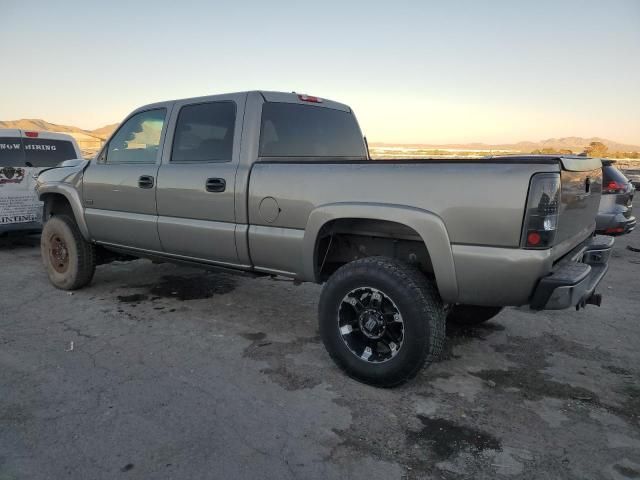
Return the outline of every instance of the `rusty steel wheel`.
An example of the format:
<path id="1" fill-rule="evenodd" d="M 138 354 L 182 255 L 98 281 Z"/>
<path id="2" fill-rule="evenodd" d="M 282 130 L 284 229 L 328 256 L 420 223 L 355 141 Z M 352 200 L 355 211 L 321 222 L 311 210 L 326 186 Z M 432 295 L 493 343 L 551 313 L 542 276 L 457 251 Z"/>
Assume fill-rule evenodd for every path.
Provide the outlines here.
<path id="1" fill-rule="evenodd" d="M 57 272 L 62 273 L 66 272 L 69 266 L 69 253 L 65 241 L 57 234 L 53 234 L 49 240 L 49 260 L 51 265 Z"/>
<path id="2" fill-rule="evenodd" d="M 64 215 L 56 215 L 49 218 L 43 227 L 41 238 L 41 251 L 42 259 L 51 283 L 58 288 L 66 290 L 72 290 L 80 288 L 88 284 L 91 280 L 95 271 L 96 262 L 94 246 L 83 238 L 74 219 Z"/>

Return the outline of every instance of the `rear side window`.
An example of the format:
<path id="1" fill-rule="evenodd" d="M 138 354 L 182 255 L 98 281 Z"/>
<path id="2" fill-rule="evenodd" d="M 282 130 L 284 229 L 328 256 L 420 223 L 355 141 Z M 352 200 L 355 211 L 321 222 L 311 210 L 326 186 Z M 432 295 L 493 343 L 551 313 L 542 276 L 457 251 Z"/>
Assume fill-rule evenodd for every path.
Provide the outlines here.
<path id="1" fill-rule="evenodd" d="M 603 166 L 603 184 L 607 184 L 612 181 L 619 183 L 625 184 L 629 182 L 629 181 L 619 170 L 612 166 Z"/>
<path id="2" fill-rule="evenodd" d="M 106 158 L 106 163 L 156 163 L 162 131 L 166 113 L 166 109 L 156 109 L 138 113 L 129 118 L 118 130 L 108 144 Z"/>
<path id="3" fill-rule="evenodd" d="M 268 102 L 263 104 L 259 152 L 261 157 L 351 157 L 366 158 L 363 140 L 355 118 L 351 113 L 333 109 L 314 106 L 285 103 Z"/>
<path id="4" fill-rule="evenodd" d="M 234 102 L 212 102 L 185 106 L 181 109 L 177 121 L 171 157 L 171 162 L 227 162 L 232 160 L 234 129 L 236 114 L 236 107 Z"/>
<path id="5" fill-rule="evenodd" d="M 21 138 L 17 137 L 0 137 L 0 167 L 11 166 L 16 167 L 25 165 L 24 151 Z"/>
<path id="6" fill-rule="evenodd" d="M 25 152 L 25 162 L 29 163 L 34 167 L 53 167 L 63 161 L 77 158 L 78 156 L 72 142 L 63 140 L 56 140 L 41 138 L 23 138 L 23 144 Z"/>

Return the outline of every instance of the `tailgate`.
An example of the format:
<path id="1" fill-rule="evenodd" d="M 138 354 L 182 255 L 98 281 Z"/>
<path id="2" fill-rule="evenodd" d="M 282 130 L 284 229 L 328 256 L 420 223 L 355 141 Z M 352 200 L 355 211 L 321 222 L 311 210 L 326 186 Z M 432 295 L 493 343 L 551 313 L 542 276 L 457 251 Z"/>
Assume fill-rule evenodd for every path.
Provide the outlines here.
<path id="1" fill-rule="evenodd" d="M 563 168 L 561 174 L 561 200 L 560 204 L 558 228 L 555 241 L 556 245 L 566 242 L 575 245 L 585 239 L 585 229 L 595 225 L 595 220 L 599 206 L 602 188 L 602 165 L 600 159 L 586 158 L 561 158 Z"/>

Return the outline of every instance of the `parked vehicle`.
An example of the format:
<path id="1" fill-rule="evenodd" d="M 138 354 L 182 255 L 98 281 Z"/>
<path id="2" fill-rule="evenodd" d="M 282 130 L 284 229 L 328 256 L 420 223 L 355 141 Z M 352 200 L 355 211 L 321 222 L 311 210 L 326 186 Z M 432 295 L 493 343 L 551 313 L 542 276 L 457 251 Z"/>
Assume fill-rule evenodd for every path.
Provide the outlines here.
<path id="1" fill-rule="evenodd" d="M 632 203 L 635 189 L 631 182 L 613 165 L 616 161 L 606 160 L 602 160 L 603 180 L 603 190 L 598 213 L 596 219 L 596 232 L 609 235 L 619 235 L 631 232 L 636 227 L 636 219 L 632 214 Z"/>
<path id="2" fill-rule="evenodd" d="M 43 204 L 38 200 L 35 190 L 35 182 L 33 175 L 45 168 L 54 166 L 67 159 L 82 158 L 76 141 L 69 135 L 50 132 L 26 131 L 15 129 L 0 129 L 0 235 L 10 232 L 32 232 L 41 230 L 42 210 Z"/>
<path id="3" fill-rule="evenodd" d="M 271 92 L 246 92 L 157 103 L 135 110 L 117 129 L 94 161 L 44 172 L 38 179 L 38 194 L 45 203 L 46 222 L 41 240 L 43 261 L 53 286 L 71 291 L 90 283 L 96 267 L 111 251 L 205 267 L 223 267 L 257 274 L 283 275 L 299 281 L 325 283 L 318 307 L 321 338 L 335 362 L 354 378 L 377 386 L 394 386 L 416 375 L 421 367 L 439 356 L 445 341 L 445 321 L 481 323 L 508 305 L 529 305 L 533 309 L 559 309 L 601 302 L 595 289 L 607 271 L 612 237 L 592 237 L 602 186 L 601 160 L 566 156 L 515 156 L 448 160 L 370 161 L 364 139 L 352 110 L 346 105 L 312 96 Z"/>
<path id="4" fill-rule="evenodd" d="M 640 190 L 640 169 L 628 169 L 623 172 L 623 173 L 628 180 L 632 183 L 636 190 L 636 191 Z"/>

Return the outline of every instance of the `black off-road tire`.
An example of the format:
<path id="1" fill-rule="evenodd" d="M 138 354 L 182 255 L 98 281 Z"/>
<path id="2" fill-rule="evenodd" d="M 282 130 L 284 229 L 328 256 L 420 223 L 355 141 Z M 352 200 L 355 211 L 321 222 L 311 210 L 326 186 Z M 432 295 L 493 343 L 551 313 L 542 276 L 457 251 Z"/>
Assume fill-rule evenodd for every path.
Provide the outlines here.
<path id="1" fill-rule="evenodd" d="M 49 218 L 44 225 L 41 236 L 41 256 L 50 281 L 56 287 L 63 290 L 76 290 L 90 283 L 95 272 L 96 260 L 95 247 L 83 238 L 75 221 L 66 215 L 56 215 Z"/>
<path id="2" fill-rule="evenodd" d="M 351 262 L 338 269 L 329 279 L 322 292 L 319 304 L 319 327 L 322 340 L 328 352 L 337 365 L 353 378 L 364 383 L 380 387 L 391 387 L 399 385 L 416 376 L 422 367 L 439 358 L 445 342 L 446 315 L 443 303 L 433 283 L 415 267 L 397 260 L 385 257 L 370 257 Z M 383 293 L 398 309 L 403 321 L 403 341 L 395 356 L 381 363 L 373 363 L 358 356 L 348 346 L 339 326 L 340 309 L 347 294 L 362 288 L 371 288 Z"/>
<path id="3" fill-rule="evenodd" d="M 472 326 L 481 324 L 493 318 L 502 311 L 503 307 L 476 306 L 474 305 L 454 305 L 449 311 L 447 317 L 447 322 L 457 326 Z"/>

